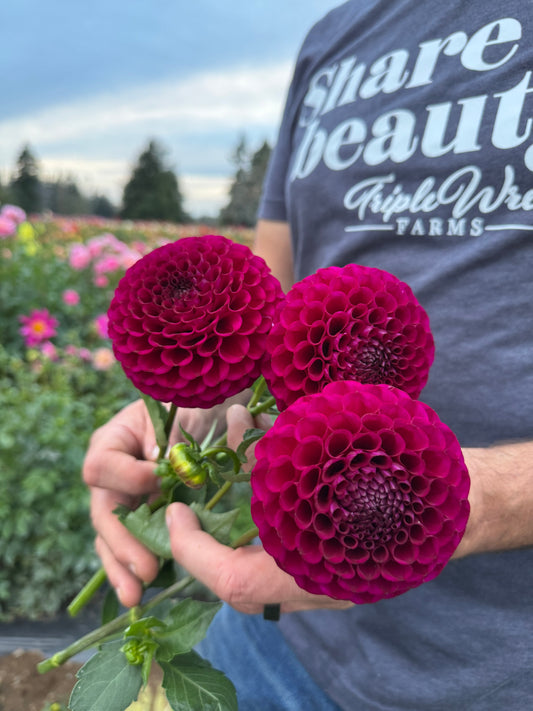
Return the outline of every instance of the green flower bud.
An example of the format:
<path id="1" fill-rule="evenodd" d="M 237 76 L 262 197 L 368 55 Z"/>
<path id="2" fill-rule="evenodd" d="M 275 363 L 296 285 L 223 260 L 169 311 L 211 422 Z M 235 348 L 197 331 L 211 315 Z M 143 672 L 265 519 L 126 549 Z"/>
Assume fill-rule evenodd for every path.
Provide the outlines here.
<path id="1" fill-rule="evenodd" d="M 143 664 L 146 650 L 146 647 L 144 643 L 137 639 L 128 639 L 121 649 L 130 665 L 138 666 Z"/>
<path id="2" fill-rule="evenodd" d="M 172 447 L 169 453 L 169 460 L 172 467 L 177 476 L 189 487 L 195 489 L 201 488 L 205 482 L 207 477 L 207 473 L 206 469 L 200 462 L 187 443 L 178 443 Z"/>

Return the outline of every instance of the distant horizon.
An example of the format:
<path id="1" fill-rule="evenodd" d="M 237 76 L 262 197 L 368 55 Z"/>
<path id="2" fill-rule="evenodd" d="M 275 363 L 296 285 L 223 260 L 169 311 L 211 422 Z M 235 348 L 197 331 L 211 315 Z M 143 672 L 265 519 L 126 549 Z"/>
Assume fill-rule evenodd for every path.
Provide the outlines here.
<path id="1" fill-rule="evenodd" d="M 230 0 L 222 6 L 214 0 L 200 0 L 185 7 L 180 2 L 164 2 L 155 10 L 142 0 L 97 0 L 81 10 L 65 0 L 49 0 L 44 7 L 38 0 L 20 0 L 0 9 L 1 54 L 5 77 L 0 106 L 0 176 L 4 185 L 12 174 L 22 147 L 28 144 L 39 163 L 43 181 L 71 177 L 85 195 L 102 194 L 118 206 L 132 166 L 151 138 L 157 140 L 167 151 L 168 165 L 177 174 L 188 214 L 214 217 L 227 201 L 234 168 L 230 157 L 242 135 L 254 150 L 265 140 L 273 146 L 294 62 L 303 38 L 314 22 L 339 2 L 335 0 L 255 0 L 244 6 L 236 0 Z"/>

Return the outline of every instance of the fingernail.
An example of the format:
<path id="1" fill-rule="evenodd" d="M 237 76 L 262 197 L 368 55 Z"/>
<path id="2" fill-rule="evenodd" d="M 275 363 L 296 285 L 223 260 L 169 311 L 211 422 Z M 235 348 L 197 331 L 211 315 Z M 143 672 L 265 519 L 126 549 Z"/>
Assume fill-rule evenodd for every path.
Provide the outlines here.
<path id="1" fill-rule="evenodd" d="M 138 577 L 137 571 L 136 567 L 134 563 L 130 563 L 128 566 L 128 568 L 132 574 L 136 577 Z"/>

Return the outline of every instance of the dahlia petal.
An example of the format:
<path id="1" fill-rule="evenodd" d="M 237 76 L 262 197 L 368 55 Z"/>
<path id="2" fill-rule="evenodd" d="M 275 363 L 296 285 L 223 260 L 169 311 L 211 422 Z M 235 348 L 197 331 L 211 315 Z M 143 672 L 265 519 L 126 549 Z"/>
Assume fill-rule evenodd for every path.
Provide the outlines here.
<path id="1" fill-rule="evenodd" d="M 308 500 L 303 499 L 298 502 L 295 507 L 294 512 L 294 520 L 296 524 L 299 528 L 303 530 L 308 528 L 311 524 L 313 520 L 313 510 L 311 505 Z"/>
<path id="2" fill-rule="evenodd" d="M 296 550 L 298 538 L 301 530 L 291 516 L 286 515 L 282 515 L 277 525 L 280 537 L 282 538 L 284 546 L 287 550 Z"/>
<path id="3" fill-rule="evenodd" d="M 380 576 L 380 567 L 374 560 L 369 560 L 357 566 L 357 573 L 365 580 L 374 580 Z"/>
<path id="4" fill-rule="evenodd" d="M 228 363 L 233 364 L 240 363 L 249 350 L 249 341 L 247 336 L 241 335 L 236 333 L 228 336 L 222 340 L 219 350 L 219 354 L 222 359 Z"/>
<path id="5" fill-rule="evenodd" d="M 299 496 L 299 492 L 297 486 L 293 483 L 285 484 L 280 491 L 279 502 L 282 509 L 289 512 L 293 510 L 298 500 Z"/>
<path id="6" fill-rule="evenodd" d="M 420 521 L 425 530 L 430 534 L 436 534 L 441 530 L 443 522 L 443 515 L 436 509 L 432 507 L 425 509 L 420 515 Z"/>
<path id="7" fill-rule="evenodd" d="M 320 550 L 323 558 L 331 563 L 338 564 L 345 560 L 345 552 L 341 542 L 333 538 L 331 538 L 320 541 Z M 338 569 L 335 567 L 335 574 Z"/>
<path id="8" fill-rule="evenodd" d="M 270 491 L 281 491 L 286 483 L 291 480 L 293 473 L 292 460 L 287 456 L 279 458 L 270 466 L 265 474 L 265 481 Z"/>
<path id="9" fill-rule="evenodd" d="M 332 521 L 330 517 L 325 515 L 324 513 L 318 513 L 313 520 L 313 529 L 320 539 L 330 539 L 335 533 L 335 528 Z"/>
<path id="10" fill-rule="evenodd" d="M 297 482 L 297 496 L 304 499 L 310 498 L 315 492 L 320 479 L 320 468 L 315 466 L 315 467 L 304 468 Z M 288 466 L 293 466 L 291 458 Z"/>
<path id="11" fill-rule="evenodd" d="M 320 551 L 320 538 L 313 532 L 306 530 L 301 533 L 299 540 L 299 550 L 306 562 L 312 565 L 319 563 L 322 559 Z"/>

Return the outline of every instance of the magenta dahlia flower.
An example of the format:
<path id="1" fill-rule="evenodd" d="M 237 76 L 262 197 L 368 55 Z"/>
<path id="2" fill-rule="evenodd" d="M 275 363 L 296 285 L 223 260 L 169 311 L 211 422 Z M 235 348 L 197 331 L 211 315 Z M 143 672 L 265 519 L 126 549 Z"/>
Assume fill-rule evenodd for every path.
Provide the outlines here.
<path id="1" fill-rule="evenodd" d="M 339 380 L 354 380 L 364 383 L 380 383 L 393 385 L 417 398 L 425 385 L 434 356 L 434 343 L 427 314 L 418 302 L 409 286 L 386 271 L 352 264 L 341 268 L 334 266 L 322 269 L 294 285 L 281 305 L 267 343 L 268 357 L 265 362 L 264 375 L 280 411 L 302 395 L 318 392 L 328 383 Z"/>
<path id="2" fill-rule="evenodd" d="M 220 236 L 187 237 L 153 250 L 131 266 L 120 281 L 108 311 L 108 329 L 115 356 L 134 385 L 142 392 L 158 400 L 188 407 L 211 407 L 251 385 L 261 372 L 261 361 L 264 356 L 266 335 L 271 328 L 275 307 L 283 295 L 279 284 L 262 259 L 253 255 L 249 248 Z"/>
<path id="3" fill-rule="evenodd" d="M 251 479 L 253 493 L 251 509 L 262 543 L 281 568 L 293 576 L 300 587 L 310 592 L 365 604 L 396 596 L 432 579 L 441 572 L 462 538 L 469 513 L 468 494 L 470 480 L 457 439 L 430 407 L 392 386 L 361 384 L 351 380 L 327 384 L 321 393 L 302 397 L 286 409 L 255 447 L 257 460 Z"/>
<path id="4" fill-rule="evenodd" d="M 28 315 L 23 315 L 19 316 L 19 321 L 21 325 L 19 332 L 24 338 L 26 346 L 30 348 L 38 346 L 57 334 L 58 320 L 50 314 L 47 309 L 35 309 Z"/>

